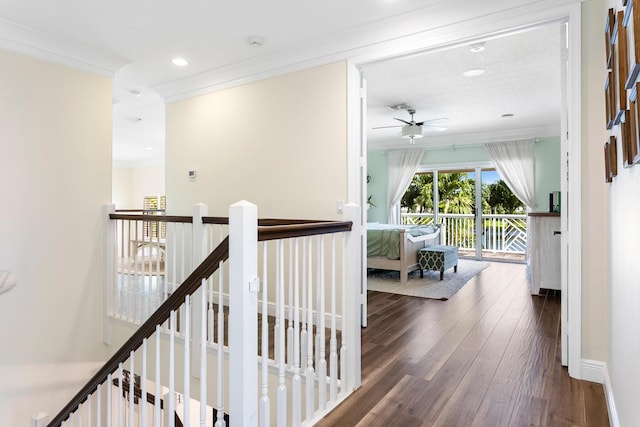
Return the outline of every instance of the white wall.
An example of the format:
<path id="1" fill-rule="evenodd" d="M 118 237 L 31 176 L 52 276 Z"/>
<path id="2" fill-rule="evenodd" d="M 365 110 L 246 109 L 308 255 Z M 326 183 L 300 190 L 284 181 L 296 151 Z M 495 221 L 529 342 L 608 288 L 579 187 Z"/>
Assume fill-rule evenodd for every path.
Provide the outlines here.
<path id="1" fill-rule="evenodd" d="M 113 167 L 112 199 L 117 209 L 142 209 L 144 197 L 150 195 L 165 195 L 165 165 L 158 166 L 136 167 Z"/>
<path id="2" fill-rule="evenodd" d="M 26 372 L 25 366 L 51 365 L 104 360 L 107 350 L 102 344 L 104 258 L 103 253 L 103 205 L 111 201 L 111 80 L 5 51 L 0 50 L 0 154 L 0 269 L 14 273 L 19 281 L 17 287 L 0 297 L 0 369 Z M 26 425 L 29 416 L 42 410 L 53 413 L 60 409 L 44 401 L 28 403 L 8 404 L 12 413 L 2 415 L 21 420 L 7 425 Z M 7 393 L 16 387 L 2 378 L 0 382 L 0 394 L 7 405 Z"/>
<path id="3" fill-rule="evenodd" d="M 208 205 L 210 215 L 228 216 L 228 205 L 243 199 L 259 205 L 259 217 L 332 219 L 341 217 L 336 212 L 336 200 L 346 200 L 347 134 L 346 63 L 341 62 L 269 79 L 173 103 L 167 105 L 166 175 L 167 209 L 173 214 L 190 214 L 194 203 L 202 202 Z M 186 173 L 191 169 L 197 169 L 197 178 L 191 181 Z"/>
<path id="4" fill-rule="evenodd" d="M 583 301 L 583 307 L 590 315 L 591 331 L 598 331 L 603 327 L 609 340 L 604 343 L 608 371 L 611 382 L 618 418 L 621 426 L 631 426 L 640 425 L 640 409 L 637 386 L 640 381 L 640 336 L 638 332 L 640 323 L 640 233 L 640 223 L 637 216 L 640 211 L 640 166 L 624 169 L 622 165 L 620 135 L 620 126 L 615 126 L 611 132 L 604 130 L 604 95 L 602 89 L 605 75 L 603 31 L 592 31 L 593 27 L 604 29 L 607 8 L 621 9 L 621 2 L 612 0 L 593 0 L 585 3 L 583 16 L 586 22 L 583 35 L 590 40 L 590 45 L 583 46 L 583 54 L 589 68 L 589 80 L 582 82 L 589 97 L 583 100 L 584 117 L 588 118 L 585 145 L 588 149 L 585 168 L 590 180 L 584 188 L 590 205 L 585 210 L 584 217 L 592 220 L 585 227 L 584 240 L 590 230 L 592 235 L 584 246 L 585 257 L 583 264 L 588 270 L 590 259 L 602 255 L 604 267 L 599 271 L 590 270 L 587 274 L 594 274 L 593 285 L 599 284 L 591 299 Z M 604 184 L 604 163 L 602 146 L 611 134 L 616 135 L 618 154 L 618 175 L 611 184 Z M 590 52 L 584 52 L 590 46 Z"/>

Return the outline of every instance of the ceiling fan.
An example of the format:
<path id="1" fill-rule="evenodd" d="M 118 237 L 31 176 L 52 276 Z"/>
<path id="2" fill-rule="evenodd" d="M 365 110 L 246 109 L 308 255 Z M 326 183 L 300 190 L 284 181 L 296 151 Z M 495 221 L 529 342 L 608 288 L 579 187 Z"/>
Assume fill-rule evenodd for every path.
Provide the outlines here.
<path id="1" fill-rule="evenodd" d="M 372 129 L 378 129 L 398 127 L 402 127 L 402 138 L 409 139 L 411 144 L 415 143 L 414 139 L 423 137 L 422 131 L 424 127 L 429 127 L 439 131 L 444 131 L 448 129 L 443 126 L 432 124 L 432 122 L 443 121 L 447 121 L 450 119 L 444 118 L 439 118 L 416 122 L 414 119 L 414 115 L 417 111 L 413 108 L 408 107 L 400 109 L 405 109 L 411 115 L 410 121 L 398 118 L 393 118 L 405 124 L 403 125 L 385 126 L 379 127 L 375 127 Z M 390 107 L 394 109 L 399 109 L 397 108 Z"/>

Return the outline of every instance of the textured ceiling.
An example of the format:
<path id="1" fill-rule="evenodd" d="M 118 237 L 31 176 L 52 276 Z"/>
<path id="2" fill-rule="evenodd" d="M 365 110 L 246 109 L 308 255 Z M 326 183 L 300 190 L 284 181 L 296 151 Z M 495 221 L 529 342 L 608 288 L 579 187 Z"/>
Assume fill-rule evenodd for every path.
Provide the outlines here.
<path id="1" fill-rule="evenodd" d="M 560 117 L 560 43 L 561 39 L 560 24 L 552 24 L 484 41 L 484 51 L 472 52 L 469 45 L 459 46 L 443 50 L 373 64 L 364 68 L 368 86 L 368 141 L 370 149 L 389 149 L 407 146 L 409 141 L 400 138 L 402 128 L 376 129 L 370 128 L 399 124 L 394 117 L 408 120 L 409 116 L 405 111 L 393 111 L 386 106 L 405 103 L 416 109 L 415 120 L 420 121 L 445 117 L 449 122 L 433 122 L 439 125 L 445 125 L 448 129 L 442 132 L 427 128 L 423 129 L 424 138 L 416 139 L 416 145 L 431 147 L 445 145 L 486 142 L 491 140 L 559 135 Z M 478 77 L 466 77 L 461 74 L 465 71 L 479 68 L 487 71 Z M 509 118 L 502 118 L 502 114 L 514 114 Z"/>

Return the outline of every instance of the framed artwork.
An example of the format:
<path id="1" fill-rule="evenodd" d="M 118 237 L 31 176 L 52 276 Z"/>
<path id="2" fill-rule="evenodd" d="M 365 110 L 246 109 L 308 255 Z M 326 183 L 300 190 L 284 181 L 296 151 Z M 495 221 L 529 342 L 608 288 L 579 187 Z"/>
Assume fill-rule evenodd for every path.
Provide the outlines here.
<path id="1" fill-rule="evenodd" d="M 605 85 L 605 92 L 607 113 L 607 118 L 606 129 L 612 129 L 615 124 L 616 116 L 616 100 L 615 77 L 615 73 L 610 69 Z"/>
<path id="2" fill-rule="evenodd" d="M 607 142 L 604 145 L 604 154 L 605 176 L 605 182 L 610 183 L 612 182 L 611 170 L 610 165 L 610 152 L 609 148 L 610 144 L 611 143 Z"/>
<path id="3" fill-rule="evenodd" d="M 638 155 L 638 117 L 637 94 L 636 88 L 631 93 L 629 100 L 629 109 L 625 114 L 624 123 L 625 121 L 626 134 L 627 138 L 622 146 L 623 166 L 626 167 L 632 167 L 640 158 Z"/>
<path id="4" fill-rule="evenodd" d="M 612 39 L 615 17 L 615 12 L 613 8 L 609 8 L 605 26 L 605 39 L 606 53 L 607 69 L 612 69 Z"/>
<path id="5" fill-rule="evenodd" d="M 636 23 L 640 23 L 640 0 L 629 0 L 624 3 L 625 8 L 624 13 L 623 25 L 626 29 L 625 33 L 626 33 L 628 40 L 627 44 L 633 43 L 633 48 L 629 50 L 629 69 L 627 78 L 625 84 L 626 89 L 633 89 L 636 80 L 640 71 L 640 43 L 640 31 L 635 31 Z"/>
<path id="6" fill-rule="evenodd" d="M 605 177 L 605 181 L 610 184 L 613 180 L 613 179 L 617 174 L 617 159 L 616 144 L 616 140 L 615 136 L 610 136 L 608 141 L 604 144 Z"/>
<path id="7" fill-rule="evenodd" d="M 616 27 L 612 41 L 615 45 L 617 52 L 613 59 L 614 62 L 617 66 L 617 98 L 618 102 L 617 106 L 616 123 L 620 123 L 622 116 L 627 108 L 627 90 L 626 85 L 628 77 L 628 56 L 627 35 L 627 31 L 623 24 L 625 12 L 621 10 L 617 12 L 616 23 Z"/>

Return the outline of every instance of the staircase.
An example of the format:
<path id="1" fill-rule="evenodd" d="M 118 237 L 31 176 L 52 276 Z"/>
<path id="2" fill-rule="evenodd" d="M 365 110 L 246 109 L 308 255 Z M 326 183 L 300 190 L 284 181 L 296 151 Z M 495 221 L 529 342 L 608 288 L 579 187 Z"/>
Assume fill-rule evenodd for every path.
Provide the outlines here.
<path id="1" fill-rule="evenodd" d="M 108 278 L 105 293 L 105 341 L 115 344 L 128 328 L 136 330 L 47 425 L 56 427 L 65 425 L 148 426 L 227 426 L 231 417 L 235 426 L 288 426 L 313 425 L 360 385 L 360 327 L 359 224 L 359 207 L 345 205 L 345 221 L 257 220 L 257 207 L 245 201 L 231 205 L 228 218 L 206 217 L 206 206 L 196 205 L 193 217 L 116 213 L 111 205 L 107 233 Z"/>

